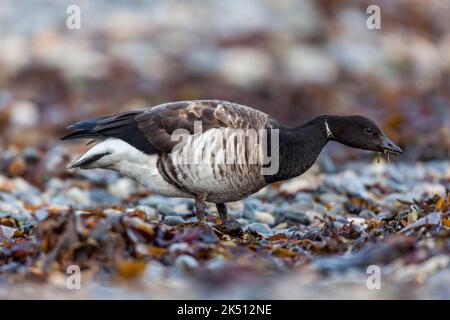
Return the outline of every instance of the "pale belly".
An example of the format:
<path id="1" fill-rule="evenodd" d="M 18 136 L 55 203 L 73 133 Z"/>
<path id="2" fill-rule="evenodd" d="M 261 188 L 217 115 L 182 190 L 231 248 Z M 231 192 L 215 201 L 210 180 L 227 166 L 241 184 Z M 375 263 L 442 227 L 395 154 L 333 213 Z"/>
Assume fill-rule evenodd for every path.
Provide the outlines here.
<path id="1" fill-rule="evenodd" d="M 136 180 L 151 192 L 170 197 L 176 197 L 191 198 L 195 195 L 205 195 L 208 202 L 220 203 L 237 201 L 246 197 L 256 192 L 267 185 L 262 178 L 255 179 L 255 175 L 250 173 L 259 170 L 259 166 L 247 167 L 240 165 L 179 165 L 175 166 L 177 174 L 177 184 L 188 190 L 187 192 L 182 190 L 173 183 L 167 181 L 165 177 L 160 173 L 156 164 L 158 156 L 150 156 L 148 165 L 139 165 L 133 164 L 133 172 L 131 173 L 125 169 L 119 170 L 124 174 Z M 140 173 L 135 174 L 135 170 Z"/>
<path id="2" fill-rule="evenodd" d="M 256 192 L 267 185 L 262 178 L 257 178 L 249 172 L 259 171 L 259 167 L 248 168 L 242 165 L 180 165 L 176 167 L 180 183 L 188 188 L 193 194 L 205 194 L 207 201 L 215 203 L 236 201 Z"/>
<path id="3" fill-rule="evenodd" d="M 137 181 L 148 190 L 154 193 L 170 197 L 187 197 L 192 198 L 191 194 L 184 192 L 163 178 L 157 167 L 158 155 L 141 155 L 146 159 L 137 163 L 132 161 L 121 161 L 115 169 L 124 175 Z"/>

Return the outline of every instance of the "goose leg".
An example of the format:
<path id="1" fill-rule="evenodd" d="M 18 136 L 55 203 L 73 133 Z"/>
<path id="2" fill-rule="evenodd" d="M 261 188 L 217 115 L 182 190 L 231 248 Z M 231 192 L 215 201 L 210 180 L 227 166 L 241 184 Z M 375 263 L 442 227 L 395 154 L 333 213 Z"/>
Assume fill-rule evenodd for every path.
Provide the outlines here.
<path id="1" fill-rule="evenodd" d="M 224 223 L 228 220 L 227 213 L 227 208 L 225 204 L 223 203 L 216 203 L 216 207 L 219 214 L 221 220 L 223 224 Z"/>
<path id="2" fill-rule="evenodd" d="M 195 212 L 199 222 L 201 223 L 205 223 L 206 222 L 205 215 L 205 207 L 206 209 L 205 199 L 206 197 L 199 195 L 201 196 L 197 196 L 194 198 L 195 202 Z"/>

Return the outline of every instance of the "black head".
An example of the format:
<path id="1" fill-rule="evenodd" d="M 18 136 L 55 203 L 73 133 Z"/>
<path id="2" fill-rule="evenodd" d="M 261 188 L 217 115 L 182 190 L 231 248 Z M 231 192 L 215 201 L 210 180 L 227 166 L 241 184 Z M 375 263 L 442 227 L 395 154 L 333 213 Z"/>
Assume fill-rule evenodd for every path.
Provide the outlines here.
<path id="1" fill-rule="evenodd" d="M 383 134 L 374 121 L 362 116 L 324 116 L 324 127 L 330 140 L 334 140 L 348 146 L 355 148 L 380 152 L 389 152 L 398 155 L 402 153 L 402 149 L 397 146 Z"/>

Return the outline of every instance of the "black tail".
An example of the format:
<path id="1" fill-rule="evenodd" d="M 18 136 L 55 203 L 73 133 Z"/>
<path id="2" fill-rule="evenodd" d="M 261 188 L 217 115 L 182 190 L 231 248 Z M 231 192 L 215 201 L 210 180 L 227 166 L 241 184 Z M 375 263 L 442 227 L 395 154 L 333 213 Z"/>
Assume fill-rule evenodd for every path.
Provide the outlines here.
<path id="1" fill-rule="evenodd" d="M 62 140 L 95 138 L 119 137 L 121 130 L 131 126 L 135 128 L 136 124 L 134 117 L 142 111 L 139 110 L 135 111 L 126 112 L 111 116 L 102 117 L 81 121 L 67 127 L 67 129 L 76 129 L 77 131 L 71 133 L 60 139 Z"/>
<path id="2" fill-rule="evenodd" d="M 135 116 L 143 112 L 143 110 L 137 110 L 122 113 L 115 115 L 80 121 L 66 128 L 69 129 L 75 129 L 77 130 L 61 138 L 61 140 L 82 139 L 96 139 L 117 138 L 122 140 L 142 151 L 148 154 L 152 154 L 158 151 L 155 147 L 153 147 L 145 135 L 139 130 L 138 125 L 135 119 Z"/>
<path id="3" fill-rule="evenodd" d="M 71 133 L 61 138 L 61 140 L 82 139 L 89 139 L 93 138 L 94 139 L 99 138 L 101 134 L 96 129 L 97 125 L 103 120 L 108 117 L 101 117 L 103 118 L 98 118 L 86 120 L 81 121 L 67 127 L 67 129 L 77 129 L 77 131 Z"/>

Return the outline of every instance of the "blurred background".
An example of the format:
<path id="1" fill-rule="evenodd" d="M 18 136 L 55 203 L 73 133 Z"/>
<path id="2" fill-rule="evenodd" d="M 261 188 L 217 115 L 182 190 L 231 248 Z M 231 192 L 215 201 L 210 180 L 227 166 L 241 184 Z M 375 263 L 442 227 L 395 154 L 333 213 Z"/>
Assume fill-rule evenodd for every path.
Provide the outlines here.
<path id="1" fill-rule="evenodd" d="M 450 156 L 450 1 L 434 0 L 146 0 L 0 0 L 0 284 L 0 297 L 41 298 L 87 297 L 104 298 L 275 298 L 449 298 Z M 192 200 L 162 198 L 107 170 L 66 170 L 66 163 L 86 148 L 85 141 L 64 144 L 58 139 L 67 133 L 64 127 L 82 119 L 187 99 L 222 99 L 253 106 L 292 126 L 322 114 L 363 114 L 375 120 L 389 137 L 406 151 L 391 165 L 376 164 L 374 153 L 355 150 L 332 142 L 322 153 L 319 163 L 303 176 L 266 189 L 229 208 L 246 230 L 246 237 L 235 247 L 222 240 L 216 243 L 202 228 L 184 228 L 184 222 L 193 221 Z M 67 291 L 65 271 L 65 266 L 74 262 L 84 267 L 83 291 Z M 365 265 L 383 266 L 383 290 L 367 290 Z M 367 28 L 367 6 L 375 4 L 381 8 L 381 30 Z M 148 229 L 129 246 L 131 236 L 123 235 L 115 223 L 123 223 L 128 231 Z M 133 271 L 147 281 L 115 282 L 115 289 L 104 279 L 133 276 Z M 80 9 L 81 29 L 68 29 L 67 22 L 74 22 L 71 4 Z M 288 240 L 265 240 L 273 234 Z M 211 220 L 215 209 L 208 208 Z"/>
<path id="2" fill-rule="evenodd" d="M 67 0 L 2 0 L 0 11 L 0 150 L 3 160 L 24 152 L 28 160 L 51 149 L 63 134 L 65 125 L 85 118 L 155 105 L 169 101 L 193 99 L 223 99 L 249 105 L 268 113 L 290 125 L 296 125 L 320 114 L 363 114 L 377 121 L 389 137 L 407 151 L 401 160 L 447 159 L 450 153 L 450 1 L 402 0 L 398 1 L 264 0 L 155 1 L 149 0 L 107 1 Z M 374 158 L 372 154 L 332 145 L 325 150 L 335 164 L 362 156 Z M 372 3 L 381 7 L 381 30 L 368 30 L 366 9 Z M 66 25 L 68 5 L 77 4 L 81 11 L 81 28 L 71 30 Z M 6 161 L 1 168 L 13 175 L 22 174 L 26 167 Z"/>

